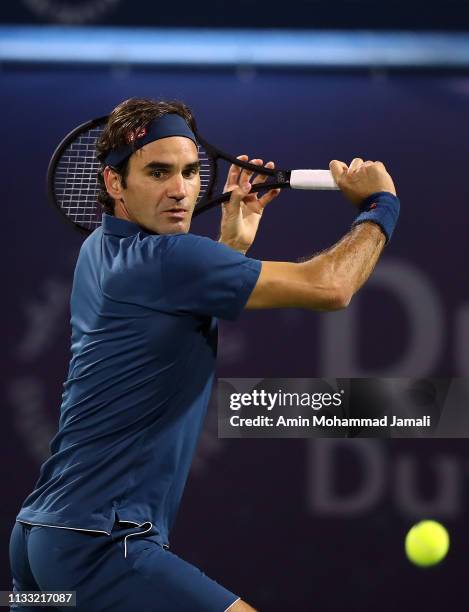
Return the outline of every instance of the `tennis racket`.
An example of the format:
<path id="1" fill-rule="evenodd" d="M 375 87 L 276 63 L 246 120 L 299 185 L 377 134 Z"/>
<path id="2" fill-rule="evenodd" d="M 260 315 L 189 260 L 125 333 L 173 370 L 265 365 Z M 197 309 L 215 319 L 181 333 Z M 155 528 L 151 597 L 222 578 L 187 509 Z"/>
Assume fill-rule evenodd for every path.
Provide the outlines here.
<path id="1" fill-rule="evenodd" d="M 51 202 L 65 220 L 84 234 L 88 234 L 101 225 L 102 215 L 101 205 L 97 201 L 99 186 L 97 177 L 102 165 L 96 156 L 96 144 L 109 118 L 105 116 L 83 123 L 70 132 L 57 147 L 49 164 L 47 176 L 48 191 Z M 266 181 L 252 186 L 251 192 L 280 188 L 326 190 L 339 189 L 328 170 L 282 170 L 268 168 L 240 160 L 212 146 L 197 133 L 200 168 L 201 189 L 196 204 L 193 216 L 203 213 L 230 199 L 230 192 L 216 194 L 221 162 L 226 162 L 268 177 Z"/>

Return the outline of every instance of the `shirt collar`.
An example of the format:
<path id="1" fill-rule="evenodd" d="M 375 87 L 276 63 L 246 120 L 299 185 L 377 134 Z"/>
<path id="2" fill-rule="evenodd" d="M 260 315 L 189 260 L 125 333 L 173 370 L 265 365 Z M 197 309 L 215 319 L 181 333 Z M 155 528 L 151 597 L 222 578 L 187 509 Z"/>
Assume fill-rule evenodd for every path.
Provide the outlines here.
<path id="1" fill-rule="evenodd" d="M 103 212 L 102 219 L 103 234 L 112 235 L 122 237 L 127 237 L 135 235 L 141 232 L 145 232 L 138 224 L 104 213 Z"/>

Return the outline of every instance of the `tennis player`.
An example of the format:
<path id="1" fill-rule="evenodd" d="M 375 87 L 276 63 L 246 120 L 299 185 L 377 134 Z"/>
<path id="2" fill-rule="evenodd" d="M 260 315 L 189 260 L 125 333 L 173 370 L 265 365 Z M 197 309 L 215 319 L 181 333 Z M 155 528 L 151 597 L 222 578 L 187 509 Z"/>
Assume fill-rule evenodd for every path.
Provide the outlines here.
<path id="1" fill-rule="evenodd" d="M 250 192 L 252 182 L 263 181 L 232 165 L 225 187 L 233 193 L 223 209 L 219 242 L 188 233 L 200 185 L 199 164 L 193 118 L 185 104 L 131 98 L 114 109 L 97 147 L 102 164 L 100 200 L 104 208 L 103 224 L 84 241 L 77 261 L 71 298 L 72 354 L 63 394 L 58 432 L 51 442 L 51 455 L 43 464 L 36 487 L 23 503 L 11 534 L 10 555 L 14 590 L 76 591 L 77 610 L 89 612 L 213 612 L 254 610 L 250 605 L 169 550 L 169 531 L 175 519 L 207 407 L 213 381 L 217 346 L 217 318 L 235 320 L 245 308 L 295 307 L 326 311 L 344 308 L 371 273 L 397 221 L 399 206 L 393 182 L 382 163 L 354 159 L 349 166 L 337 160 L 330 163 L 331 172 L 345 196 L 360 209 L 352 228 L 335 246 L 301 263 L 259 261 L 245 256 L 255 237 L 264 209 L 279 193 L 269 189 L 262 197 Z"/>

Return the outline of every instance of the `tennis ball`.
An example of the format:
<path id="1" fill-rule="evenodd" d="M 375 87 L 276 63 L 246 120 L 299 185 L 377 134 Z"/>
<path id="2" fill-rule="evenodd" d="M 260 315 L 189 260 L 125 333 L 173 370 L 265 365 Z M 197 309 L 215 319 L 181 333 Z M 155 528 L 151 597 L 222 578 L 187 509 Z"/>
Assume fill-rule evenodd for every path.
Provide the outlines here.
<path id="1" fill-rule="evenodd" d="M 436 521 L 426 520 L 418 523 L 411 528 L 407 534 L 405 541 L 405 548 L 408 559 L 415 564 L 421 567 L 428 567 L 439 563 L 447 554 L 449 547 L 449 536 L 445 527 Z"/>

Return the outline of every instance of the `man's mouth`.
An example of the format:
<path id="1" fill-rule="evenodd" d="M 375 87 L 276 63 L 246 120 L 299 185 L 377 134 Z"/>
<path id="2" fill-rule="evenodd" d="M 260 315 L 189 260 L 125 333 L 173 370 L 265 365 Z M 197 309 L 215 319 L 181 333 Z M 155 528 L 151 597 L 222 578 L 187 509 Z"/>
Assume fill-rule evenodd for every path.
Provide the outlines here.
<path id="1" fill-rule="evenodd" d="M 165 212 L 163 213 L 175 219 L 184 219 L 188 212 L 187 209 L 179 208 L 174 208 L 163 211 Z"/>

